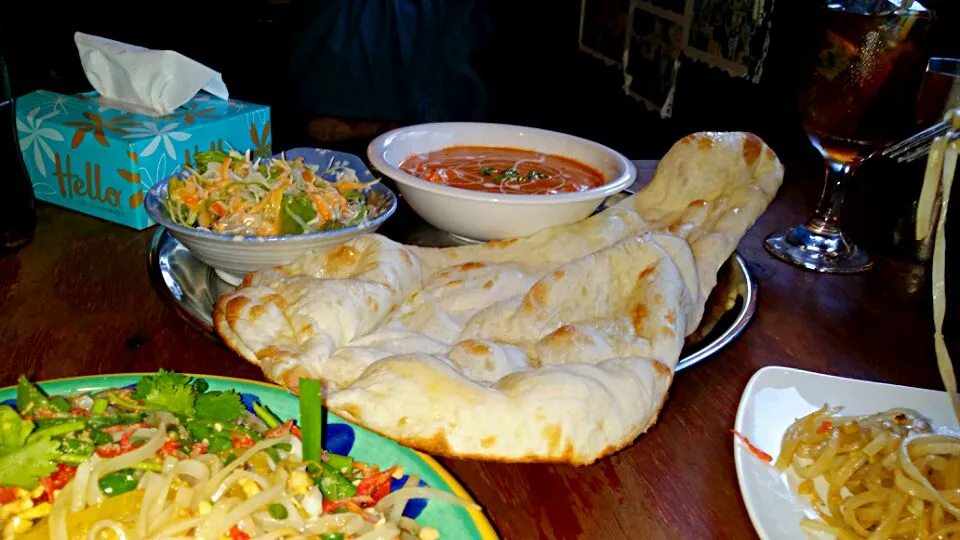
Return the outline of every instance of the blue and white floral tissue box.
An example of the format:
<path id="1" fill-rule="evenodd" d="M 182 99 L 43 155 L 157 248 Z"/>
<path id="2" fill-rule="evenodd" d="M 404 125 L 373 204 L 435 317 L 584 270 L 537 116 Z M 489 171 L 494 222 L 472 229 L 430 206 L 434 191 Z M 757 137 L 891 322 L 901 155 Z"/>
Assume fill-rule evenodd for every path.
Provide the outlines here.
<path id="1" fill-rule="evenodd" d="M 16 99 L 16 126 L 21 150 L 38 199 L 138 229 L 145 229 L 153 224 L 143 207 L 144 195 L 156 183 L 173 175 L 199 151 L 212 149 L 250 151 L 253 158 L 271 156 L 270 107 L 233 100 L 222 100 L 205 93 L 199 94 L 171 114 L 155 117 L 126 111 L 101 104 L 96 93 L 65 95 L 40 90 Z"/>

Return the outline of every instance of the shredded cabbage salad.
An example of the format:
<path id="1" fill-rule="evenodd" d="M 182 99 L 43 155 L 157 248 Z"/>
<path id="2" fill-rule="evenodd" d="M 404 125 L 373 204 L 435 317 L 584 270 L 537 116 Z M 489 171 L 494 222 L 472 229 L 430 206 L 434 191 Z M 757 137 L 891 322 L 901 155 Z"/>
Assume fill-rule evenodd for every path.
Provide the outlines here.
<path id="1" fill-rule="evenodd" d="M 165 205 L 171 220 L 176 224 L 235 235 L 273 236 L 335 230 L 360 224 L 368 217 L 367 199 L 364 192 L 372 183 L 360 183 L 355 171 L 342 162 L 333 162 L 321 173 L 318 166 L 304 163 L 302 158 L 288 160 L 283 157 L 251 161 L 249 153 L 208 151 L 196 153 L 194 157 L 196 168 L 188 168 L 190 177 L 170 179 Z"/>

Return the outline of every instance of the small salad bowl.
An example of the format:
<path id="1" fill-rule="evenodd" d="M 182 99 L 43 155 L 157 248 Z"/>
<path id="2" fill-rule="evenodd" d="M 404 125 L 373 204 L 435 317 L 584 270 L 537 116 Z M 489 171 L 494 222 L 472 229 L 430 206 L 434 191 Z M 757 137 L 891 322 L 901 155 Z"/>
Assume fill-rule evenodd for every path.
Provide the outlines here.
<path id="1" fill-rule="evenodd" d="M 153 220 L 167 229 L 198 259 L 213 268 L 221 279 L 233 285 L 239 285 L 248 272 L 288 264 L 307 253 L 329 245 L 343 242 L 358 235 L 375 232 L 397 209 L 397 196 L 382 183 L 374 183 L 374 177 L 359 157 L 351 154 L 315 148 L 297 148 L 284 152 L 282 157 L 287 160 L 302 158 L 305 164 L 319 166 L 318 174 L 331 182 L 336 179 L 322 172 L 335 165 L 341 165 L 353 170 L 361 183 L 372 183 L 364 192 L 367 198 L 367 215 L 359 224 L 334 230 L 270 236 L 238 235 L 216 232 L 203 228 L 180 225 L 172 220 L 164 203 L 168 196 L 169 181 L 174 178 L 189 178 L 190 172 L 184 171 L 153 186 L 145 197 L 145 209 Z"/>

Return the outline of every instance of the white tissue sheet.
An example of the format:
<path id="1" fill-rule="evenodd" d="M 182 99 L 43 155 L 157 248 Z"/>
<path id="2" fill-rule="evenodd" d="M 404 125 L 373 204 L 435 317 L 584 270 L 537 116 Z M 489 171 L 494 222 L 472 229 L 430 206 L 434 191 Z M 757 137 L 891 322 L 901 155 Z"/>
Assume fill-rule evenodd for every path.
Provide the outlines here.
<path id="1" fill-rule="evenodd" d="M 230 96 L 220 73 L 175 51 L 165 50 L 153 50 L 100 37 L 77 32 L 75 39 L 84 71 L 90 83 L 103 100 L 124 109 L 154 116 L 169 114 L 192 98 L 201 90 L 225 100 Z"/>

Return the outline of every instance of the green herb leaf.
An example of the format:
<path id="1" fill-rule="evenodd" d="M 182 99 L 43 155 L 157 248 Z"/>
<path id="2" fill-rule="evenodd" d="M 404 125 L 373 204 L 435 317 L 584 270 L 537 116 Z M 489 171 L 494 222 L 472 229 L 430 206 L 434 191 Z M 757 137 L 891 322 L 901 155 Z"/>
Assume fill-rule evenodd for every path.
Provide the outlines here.
<path id="1" fill-rule="evenodd" d="M 22 374 L 18 380 L 17 397 L 17 407 L 22 415 L 35 416 L 36 410 L 41 409 L 52 411 L 53 407 L 47 397 L 38 387 L 31 383 Z"/>
<path id="2" fill-rule="evenodd" d="M 59 455 L 60 442 L 50 439 L 43 439 L 22 447 L 12 452 L 0 457 L 0 486 L 16 486 L 25 489 L 32 490 L 40 479 L 48 476 L 57 470 L 57 466 L 54 461 Z"/>
<path id="3" fill-rule="evenodd" d="M 163 410 L 186 416 L 194 416 L 196 412 L 195 405 L 197 390 L 192 384 L 190 377 L 162 369 L 156 374 L 143 377 L 137 384 L 132 397 L 143 402 L 146 409 L 154 410 Z"/>
<path id="4" fill-rule="evenodd" d="M 35 426 L 33 422 L 24 419 L 12 408 L 8 406 L 0 406 L 0 456 L 8 454 L 22 447 Z"/>
<path id="5" fill-rule="evenodd" d="M 198 152 L 194 153 L 193 158 L 196 168 L 201 174 L 206 172 L 207 168 L 210 163 L 221 163 L 229 157 L 228 154 L 217 151 L 205 151 L 203 152 Z"/>
<path id="6" fill-rule="evenodd" d="M 296 196 L 289 194 L 284 194 L 282 201 L 281 208 L 282 215 L 281 220 L 281 234 L 301 234 L 305 232 L 307 223 L 316 217 L 317 213 L 309 197 L 302 195 Z"/>
<path id="7" fill-rule="evenodd" d="M 198 419 L 214 420 L 225 422 L 232 422 L 243 416 L 246 411 L 239 394 L 233 390 L 223 391 L 213 391 L 201 394 L 196 398 L 196 415 Z"/>
<path id="8" fill-rule="evenodd" d="M 497 172 L 497 169 L 493 167 L 481 167 L 478 173 L 482 176 L 490 176 Z"/>

